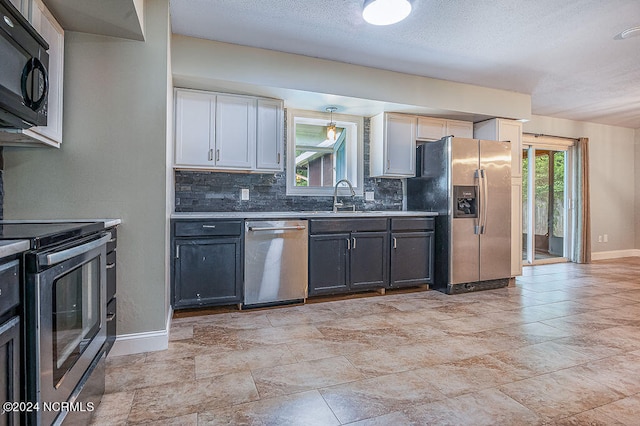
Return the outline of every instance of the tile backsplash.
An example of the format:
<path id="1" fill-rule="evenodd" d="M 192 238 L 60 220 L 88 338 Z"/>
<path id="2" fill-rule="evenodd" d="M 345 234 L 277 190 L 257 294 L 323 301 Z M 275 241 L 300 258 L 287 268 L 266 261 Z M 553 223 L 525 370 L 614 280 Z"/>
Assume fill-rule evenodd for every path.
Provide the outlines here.
<path id="1" fill-rule="evenodd" d="M 176 170 L 175 175 L 175 212 L 203 212 L 216 211 L 223 212 L 246 211 L 328 210 L 333 207 L 333 198 L 329 196 L 286 196 L 286 172 L 271 174 L 249 174 Z M 369 172 L 369 137 L 370 119 L 364 118 L 364 191 L 374 191 L 374 201 L 364 201 L 364 197 L 356 197 L 355 202 L 357 210 L 402 210 L 402 183 L 400 179 L 368 178 Z M 245 201 L 240 200 L 240 188 L 249 188 L 250 199 Z"/>

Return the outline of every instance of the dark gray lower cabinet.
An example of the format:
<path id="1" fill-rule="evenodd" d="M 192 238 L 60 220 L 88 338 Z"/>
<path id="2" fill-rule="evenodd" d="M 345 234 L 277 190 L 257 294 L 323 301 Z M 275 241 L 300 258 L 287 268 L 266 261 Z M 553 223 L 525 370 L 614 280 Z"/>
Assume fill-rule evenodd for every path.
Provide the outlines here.
<path id="1" fill-rule="evenodd" d="M 311 235 L 309 242 L 309 269 L 308 294 L 312 295 L 343 292 L 349 291 L 349 274 L 350 252 L 348 248 L 350 236 L 349 232 L 340 234 L 318 235 Z"/>
<path id="2" fill-rule="evenodd" d="M 0 401 L 4 402 L 20 402 L 20 322 L 18 316 L 12 318 L 0 325 Z M 20 425 L 19 410 L 5 412 L 3 409 L 0 415 L 0 424 L 5 425 Z"/>
<path id="3" fill-rule="evenodd" d="M 320 219 L 310 221 L 309 256 L 309 295 L 335 294 L 368 289 L 385 288 L 388 284 L 388 235 L 386 219 Z"/>
<path id="4" fill-rule="evenodd" d="M 173 285 L 173 306 L 175 309 L 242 303 L 242 276 L 243 272 L 242 251 L 241 221 L 176 221 L 173 228 L 174 232 L 173 244 L 174 258 Z"/>
<path id="5" fill-rule="evenodd" d="M 429 284 L 433 283 L 433 264 L 434 222 L 432 218 L 407 218 L 397 219 L 393 218 L 391 224 L 390 287 L 395 288 Z"/>
<path id="6" fill-rule="evenodd" d="M 431 258 L 433 251 L 433 232 L 404 232 L 402 233 L 392 233 L 391 266 L 391 270 L 390 287 L 396 288 L 406 286 L 413 286 L 433 283 L 433 270 Z"/>
<path id="7" fill-rule="evenodd" d="M 351 280 L 351 289 L 355 290 L 360 289 L 382 288 L 387 286 L 388 280 L 388 234 L 385 230 L 384 232 L 360 232 L 351 234 L 351 262 L 350 266 Z"/>

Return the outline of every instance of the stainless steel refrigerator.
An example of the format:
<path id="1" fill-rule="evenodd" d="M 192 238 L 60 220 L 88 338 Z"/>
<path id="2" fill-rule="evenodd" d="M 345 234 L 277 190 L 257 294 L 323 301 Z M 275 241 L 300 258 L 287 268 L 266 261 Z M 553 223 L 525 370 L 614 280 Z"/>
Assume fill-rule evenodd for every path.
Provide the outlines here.
<path id="1" fill-rule="evenodd" d="M 508 142 L 446 137 L 438 141 L 424 143 L 417 148 L 417 178 L 407 179 L 407 205 L 410 210 L 425 210 L 439 212 L 436 220 L 433 288 L 451 294 L 508 286 L 510 277 L 511 213 L 511 148 Z"/>

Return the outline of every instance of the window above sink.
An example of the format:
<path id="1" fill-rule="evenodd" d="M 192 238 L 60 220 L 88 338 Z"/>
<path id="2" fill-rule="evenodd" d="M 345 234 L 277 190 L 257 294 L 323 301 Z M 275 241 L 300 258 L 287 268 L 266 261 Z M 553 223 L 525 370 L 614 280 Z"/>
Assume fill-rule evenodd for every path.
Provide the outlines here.
<path id="1" fill-rule="evenodd" d="M 286 191 L 287 195 L 315 196 L 332 196 L 335 184 L 342 179 L 349 179 L 357 195 L 363 195 L 363 117 L 334 113 L 331 121 L 329 113 L 288 109 L 287 114 L 287 162 Z M 339 187 L 339 195 L 346 195 L 351 193 L 346 185 Z M 328 131 L 330 122 L 335 124 L 335 136 Z"/>

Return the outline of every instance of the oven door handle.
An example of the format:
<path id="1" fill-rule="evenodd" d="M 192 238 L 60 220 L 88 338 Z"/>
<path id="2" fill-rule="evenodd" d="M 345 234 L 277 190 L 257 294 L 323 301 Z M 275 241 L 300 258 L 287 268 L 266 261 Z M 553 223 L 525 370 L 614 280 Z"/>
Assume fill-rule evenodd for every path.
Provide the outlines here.
<path id="1" fill-rule="evenodd" d="M 58 252 L 39 256 L 38 260 L 41 265 L 50 266 L 70 259 L 77 256 L 81 255 L 105 244 L 111 239 L 111 233 L 107 233 L 107 234 L 98 239 L 79 246 Z"/>

